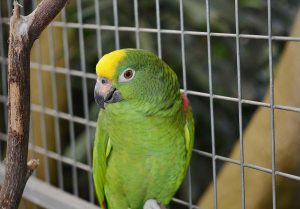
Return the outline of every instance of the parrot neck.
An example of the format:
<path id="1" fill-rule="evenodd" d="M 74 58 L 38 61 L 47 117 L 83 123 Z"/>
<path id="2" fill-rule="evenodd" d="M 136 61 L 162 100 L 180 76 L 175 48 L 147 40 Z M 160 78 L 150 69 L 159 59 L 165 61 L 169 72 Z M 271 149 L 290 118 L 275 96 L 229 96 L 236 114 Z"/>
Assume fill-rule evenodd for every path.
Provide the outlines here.
<path id="1" fill-rule="evenodd" d="M 131 119 L 136 117 L 134 116 L 145 117 L 173 117 L 174 115 L 178 115 L 179 113 L 184 111 L 184 103 L 183 99 L 179 97 L 175 102 L 167 101 L 161 101 L 160 103 L 156 104 L 149 103 L 143 102 L 122 102 L 109 105 L 104 112 L 106 112 L 107 116 L 110 118 L 114 118 L 114 117 L 118 118 L 123 119 L 123 117 L 127 117 Z"/>

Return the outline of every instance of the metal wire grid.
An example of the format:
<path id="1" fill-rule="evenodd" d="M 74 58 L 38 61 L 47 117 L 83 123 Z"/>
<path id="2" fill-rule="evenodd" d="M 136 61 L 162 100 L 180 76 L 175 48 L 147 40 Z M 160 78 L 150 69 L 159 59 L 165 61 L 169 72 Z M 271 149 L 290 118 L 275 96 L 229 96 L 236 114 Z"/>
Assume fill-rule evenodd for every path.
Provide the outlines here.
<path id="1" fill-rule="evenodd" d="M 97 35 L 97 52 L 99 57 L 102 57 L 101 32 L 106 30 L 110 31 L 114 31 L 115 39 L 115 48 L 120 49 L 120 40 L 119 31 L 135 32 L 136 48 L 140 48 L 140 33 L 144 32 L 157 34 L 157 53 L 160 58 L 162 55 L 162 47 L 161 34 L 179 34 L 181 38 L 181 53 L 183 80 L 183 91 L 188 94 L 203 97 L 209 98 L 211 122 L 211 138 L 212 148 L 211 152 L 207 152 L 194 149 L 194 153 L 212 159 L 214 198 L 214 208 L 218 209 L 217 198 L 216 161 L 218 160 L 235 164 L 240 166 L 242 208 L 245 209 L 245 185 L 244 168 L 250 168 L 267 173 L 272 174 L 272 195 L 273 209 L 276 209 L 276 176 L 281 176 L 300 181 L 300 177 L 286 173 L 277 171 L 275 161 L 275 129 L 274 110 L 278 109 L 296 112 L 300 112 L 300 108 L 274 104 L 274 88 L 272 54 L 272 42 L 276 40 L 281 41 L 300 41 L 300 37 L 274 36 L 272 34 L 271 0 L 268 0 L 268 35 L 262 35 L 240 34 L 239 29 L 239 1 L 235 0 L 235 33 L 215 33 L 211 32 L 210 18 L 210 1 L 206 0 L 206 12 L 207 32 L 193 31 L 186 31 L 184 25 L 183 0 L 179 0 L 180 10 L 180 30 L 174 30 L 162 29 L 160 25 L 160 5 L 159 0 L 155 0 L 156 10 L 156 28 L 141 28 L 139 25 L 139 19 L 138 0 L 133 0 L 134 8 L 134 17 L 135 27 L 127 27 L 119 26 L 118 17 L 118 0 L 112 0 L 113 4 L 113 13 L 114 25 L 101 25 L 99 5 L 99 1 L 95 0 L 95 6 L 96 24 L 84 24 L 82 18 L 82 0 L 76 0 L 77 10 L 77 22 L 73 23 L 67 22 L 65 9 L 61 14 L 62 21 L 56 21 L 52 23 L 48 30 L 50 59 L 50 65 L 41 64 L 40 50 L 39 41 L 37 41 L 36 62 L 32 62 L 31 66 L 38 69 L 40 78 L 43 71 L 47 72 L 51 72 L 51 79 L 54 102 L 54 108 L 47 108 L 43 102 L 43 86 L 40 79 L 39 89 L 40 105 L 36 104 L 31 104 L 31 110 L 40 113 L 42 122 L 41 127 L 43 139 L 43 147 L 35 145 L 33 138 L 29 147 L 30 151 L 34 153 L 38 153 L 44 155 L 45 169 L 45 178 L 46 182 L 50 183 L 49 171 L 49 159 L 55 159 L 58 163 L 58 187 L 63 190 L 62 162 L 72 166 L 73 194 L 79 197 L 78 184 L 78 169 L 89 173 L 88 177 L 89 191 L 89 201 L 94 202 L 95 200 L 91 168 L 91 149 L 89 140 L 93 137 L 90 128 L 96 128 L 96 122 L 89 119 L 89 112 L 87 86 L 87 79 L 96 79 L 95 75 L 86 71 L 86 59 L 84 49 L 85 45 L 83 29 L 92 29 L 96 31 Z M 242 99 L 241 81 L 240 56 L 240 38 L 261 39 L 268 41 L 269 63 L 269 80 L 270 100 L 268 103 Z M 242 119 L 243 119 L 242 108 L 242 104 L 248 104 L 270 108 L 270 112 L 272 155 L 272 168 L 270 169 L 244 162 L 243 132 Z M 230 97 L 214 94 L 212 82 L 211 45 L 211 37 L 231 37 L 235 38 L 236 44 L 236 55 L 238 97 Z M 215 147 L 214 104 L 214 100 L 232 101 L 238 104 L 239 131 L 240 145 L 240 159 L 236 160 L 221 156 L 216 154 Z M 185 56 L 185 35 L 205 36 L 207 40 L 208 66 L 209 80 L 209 93 L 200 92 L 188 90 L 187 85 Z M 8 24 L 8 18 L 2 17 L 0 12 L 0 54 L 2 85 L 3 93 L 0 97 L 0 102 L 3 104 L 5 116 L 4 117 L 7 121 L 7 114 L 5 105 L 7 101 L 6 72 L 7 74 L 7 54 L 4 50 L 3 25 Z M 88 157 L 87 164 L 76 161 L 75 154 L 75 138 L 74 123 L 85 125 L 86 134 L 86 146 Z M 68 29 L 78 29 L 79 33 L 79 43 L 81 71 L 70 68 L 69 57 L 69 42 L 67 32 Z M 71 76 L 82 78 L 82 83 L 84 107 L 84 117 L 79 117 L 74 115 L 72 102 L 72 89 Z M 54 59 L 53 36 L 52 31 L 54 27 L 59 27 L 63 29 L 63 39 L 64 67 L 57 67 Z M 68 108 L 68 113 L 59 111 L 57 98 L 56 79 L 56 74 L 62 74 L 66 76 L 66 81 Z M 60 143 L 60 134 L 59 119 L 67 120 L 69 124 L 70 140 L 72 154 L 72 158 L 63 156 Z M 45 130 L 46 125 L 44 120 L 46 115 L 53 116 L 55 125 L 56 152 L 47 149 L 47 136 Z M 174 201 L 192 208 L 200 208 L 192 204 L 192 197 L 191 173 L 189 169 L 188 173 L 189 191 L 189 198 L 188 202 L 174 198 Z M 6 141 L 6 133 L 0 133 L 0 140 Z M 8 11 L 12 11 L 12 6 L 11 1 L 7 0 Z M 34 0 L 33 5 L 35 8 L 37 2 Z"/>

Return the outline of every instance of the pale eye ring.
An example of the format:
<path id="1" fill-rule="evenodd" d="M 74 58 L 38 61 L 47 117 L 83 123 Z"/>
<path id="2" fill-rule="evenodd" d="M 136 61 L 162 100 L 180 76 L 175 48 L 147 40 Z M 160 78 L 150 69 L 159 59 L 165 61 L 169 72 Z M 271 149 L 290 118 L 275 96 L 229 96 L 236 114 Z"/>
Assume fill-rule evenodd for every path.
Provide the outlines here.
<path id="1" fill-rule="evenodd" d="M 131 68 L 126 68 L 121 74 L 119 77 L 119 82 L 125 82 L 129 81 L 133 79 L 135 75 L 135 70 L 134 70 Z"/>

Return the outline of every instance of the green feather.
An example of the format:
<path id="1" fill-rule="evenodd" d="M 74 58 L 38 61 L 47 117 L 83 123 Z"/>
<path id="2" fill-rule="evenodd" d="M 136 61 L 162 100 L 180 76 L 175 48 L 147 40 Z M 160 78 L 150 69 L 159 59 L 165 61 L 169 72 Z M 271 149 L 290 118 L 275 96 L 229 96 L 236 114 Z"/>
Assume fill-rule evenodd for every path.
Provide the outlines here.
<path id="1" fill-rule="evenodd" d="M 108 139 L 108 142 L 106 148 L 106 153 L 105 151 L 106 155 L 105 155 L 107 159 L 109 155 L 112 147 L 110 139 Z"/>
<path id="2" fill-rule="evenodd" d="M 185 133 L 186 145 L 186 150 L 188 151 L 190 147 L 190 142 L 191 138 L 190 140 L 190 135 L 188 127 L 188 126 L 187 122 L 184 128 Z"/>
<path id="3" fill-rule="evenodd" d="M 103 204 L 105 200 L 104 188 L 106 171 L 107 161 L 107 156 L 109 155 L 106 155 L 107 151 L 107 146 L 109 142 L 109 137 L 104 127 L 100 122 L 101 115 L 101 111 L 98 117 L 99 119 L 97 125 L 95 138 L 93 152 L 93 175 L 96 193 L 97 193 L 99 203 L 101 206 L 101 208 L 105 208 Z"/>

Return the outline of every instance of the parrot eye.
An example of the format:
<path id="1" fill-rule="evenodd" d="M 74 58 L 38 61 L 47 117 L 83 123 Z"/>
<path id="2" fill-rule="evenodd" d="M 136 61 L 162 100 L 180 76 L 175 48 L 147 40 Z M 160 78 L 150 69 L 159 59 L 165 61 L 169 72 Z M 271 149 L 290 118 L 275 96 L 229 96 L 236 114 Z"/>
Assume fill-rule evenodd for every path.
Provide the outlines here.
<path id="1" fill-rule="evenodd" d="M 122 72 L 122 73 L 119 78 L 119 82 L 126 82 L 132 79 L 135 75 L 135 71 L 133 69 L 129 68 L 128 68 L 126 69 Z"/>

